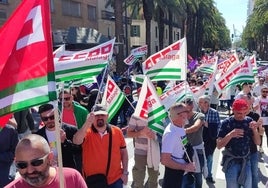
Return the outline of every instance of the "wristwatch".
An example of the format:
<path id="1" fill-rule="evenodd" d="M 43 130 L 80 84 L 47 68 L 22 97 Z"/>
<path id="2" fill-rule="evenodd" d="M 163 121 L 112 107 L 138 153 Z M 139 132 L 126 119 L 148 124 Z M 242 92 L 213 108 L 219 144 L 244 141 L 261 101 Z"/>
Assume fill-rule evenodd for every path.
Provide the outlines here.
<path id="1" fill-rule="evenodd" d="M 125 175 L 129 175 L 129 172 L 128 171 L 124 171 L 123 174 Z"/>

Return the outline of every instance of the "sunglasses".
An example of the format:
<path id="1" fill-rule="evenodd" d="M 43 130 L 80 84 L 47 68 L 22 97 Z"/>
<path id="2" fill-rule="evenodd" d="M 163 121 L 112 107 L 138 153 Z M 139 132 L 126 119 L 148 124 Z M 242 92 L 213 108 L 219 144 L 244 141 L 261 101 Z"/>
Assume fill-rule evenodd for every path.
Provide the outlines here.
<path id="1" fill-rule="evenodd" d="M 268 91 L 262 91 L 262 93 L 268 93 Z"/>
<path id="2" fill-rule="evenodd" d="M 41 117 L 41 120 L 44 121 L 48 121 L 50 118 L 50 120 L 54 120 L 55 118 L 55 116 L 53 115 L 45 117 Z"/>
<path id="3" fill-rule="evenodd" d="M 68 101 L 72 98 L 70 97 L 65 97 L 67 98 L 63 98 L 65 100 L 63 101 Z M 62 100 L 62 98 L 60 98 L 59 99 L 61 102 Z"/>
<path id="4" fill-rule="evenodd" d="M 16 162 L 15 164 L 18 169 L 23 169 L 27 168 L 29 164 L 32 166 L 37 167 L 43 164 L 44 164 L 45 159 L 46 159 L 49 154 L 46 154 L 46 155 L 40 158 L 34 159 L 29 162 L 21 161 Z"/>

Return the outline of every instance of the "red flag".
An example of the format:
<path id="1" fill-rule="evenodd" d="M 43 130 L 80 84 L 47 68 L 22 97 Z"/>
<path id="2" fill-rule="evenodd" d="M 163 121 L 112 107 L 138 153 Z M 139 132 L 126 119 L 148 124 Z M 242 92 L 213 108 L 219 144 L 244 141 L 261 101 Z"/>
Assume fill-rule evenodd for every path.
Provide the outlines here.
<path id="1" fill-rule="evenodd" d="M 9 19 L 0 30 L 0 43 L 3 48 L 1 48 L 0 59 L 0 78 L 1 82 L 0 87 L 0 116 L 12 112 L 17 111 L 50 101 L 56 99 L 54 68 L 50 21 L 50 15 L 49 0 L 24 0 L 18 7 Z"/>
<path id="2" fill-rule="evenodd" d="M 0 128 L 6 127 L 5 126 L 10 118 L 11 118 L 12 114 L 8 114 L 4 116 L 1 116 L 0 119 Z"/>

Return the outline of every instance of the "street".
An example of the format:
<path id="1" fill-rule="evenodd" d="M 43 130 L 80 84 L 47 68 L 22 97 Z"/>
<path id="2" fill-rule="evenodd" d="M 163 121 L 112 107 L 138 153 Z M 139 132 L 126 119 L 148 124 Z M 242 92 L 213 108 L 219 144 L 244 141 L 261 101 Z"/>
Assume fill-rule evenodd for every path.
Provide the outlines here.
<path id="1" fill-rule="evenodd" d="M 205 179 L 203 179 L 203 187 L 206 188 L 225 188 L 226 186 L 224 173 L 222 171 L 222 166 L 220 165 L 222 157 L 221 151 L 217 149 L 216 149 L 214 154 L 213 169 L 212 174 L 213 172 L 213 177 L 216 182 L 217 183 L 213 184 L 206 183 Z M 259 188 L 265 188 L 265 185 L 268 180 L 268 150 L 266 144 L 266 138 L 264 135 L 263 140 L 263 148 L 264 152 L 263 154 L 259 153 Z M 129 164 L 128 169 L 129 171 L 128 184 L 126 187 L 130 188 L 133 181 L 132 176 L 132 168 L 134 164 L 134 150 L 133 145 L 132 138 L 126 138 L 127 148 L 129 156 Z M 160 163 L 160 174 L 158 180 L 158 187 L 161 188 L 161 184 L 163 179 L 164 171 L 164 167 Z M 227 117 L 226 115 L 222 114 L 221 113 L 221 118 Z M 147 181 L 147 176 L 146 179 Z"/>

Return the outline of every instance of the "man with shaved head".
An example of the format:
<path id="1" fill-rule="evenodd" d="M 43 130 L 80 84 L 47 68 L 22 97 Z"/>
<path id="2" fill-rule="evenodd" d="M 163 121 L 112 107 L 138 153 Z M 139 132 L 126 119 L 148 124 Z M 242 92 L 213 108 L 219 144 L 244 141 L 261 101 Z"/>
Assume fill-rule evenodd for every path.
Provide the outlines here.
<path id="1" fill-rule="evenodd" d="M 53 152 L 50 151 L 50 148 L 46 140 L 42 137 L 38 135 L 34 134 L 30 134 L 21 140 L 18 144 L 15 151 L 15 164 L 21 176 L 6 186 L 5 188 L 22 188 L 39 187 L 43 187 L 58 188 L 60 184 L 59 173 L 59 169 L 51 166 L 53 158 Z M 69 188 L 67 187 L 74 188 L 72 187 L 81 188 L 85 188 L 87 187 L 82 177 L 79 172 L 71 168 L 63 168 L 64 187 Z"/>

